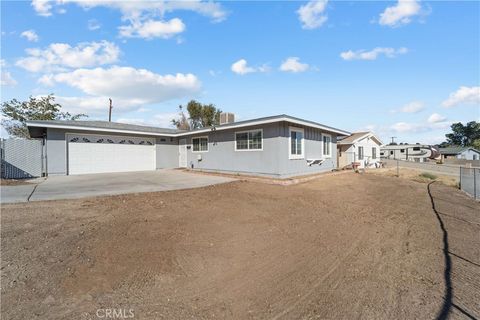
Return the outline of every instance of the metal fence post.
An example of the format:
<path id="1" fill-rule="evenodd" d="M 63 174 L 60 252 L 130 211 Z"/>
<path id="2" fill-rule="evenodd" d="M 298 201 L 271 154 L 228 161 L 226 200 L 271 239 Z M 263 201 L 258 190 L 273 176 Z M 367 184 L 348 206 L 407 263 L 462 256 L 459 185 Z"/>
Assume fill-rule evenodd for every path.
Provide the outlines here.
<path id="1" fill-rule="evenodd" d="M 459 188 L 461 191 L 462 187 L 462 168 L 460 165 L 459 170 L 460 170 L 459 177 Z"/>
<path id="2" fill-rule="evenodd" d="M 476 177 L 477 169 L 474 169 L 473 173 L 473 177 L 474 191 L 474 199 L 477 199 L 477 194 L 476 181 Z"/>
<path id="3" fill-rule="evenodd" d="M 397 158 L 397 177 L 399 177 L 399 161 Z"/>

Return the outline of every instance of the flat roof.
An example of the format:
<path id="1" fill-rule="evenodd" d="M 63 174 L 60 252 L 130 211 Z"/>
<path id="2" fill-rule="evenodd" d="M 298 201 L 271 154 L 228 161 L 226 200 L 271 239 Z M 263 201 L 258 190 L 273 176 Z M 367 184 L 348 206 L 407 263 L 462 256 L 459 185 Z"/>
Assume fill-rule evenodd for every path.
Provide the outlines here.
<path id="1" fill-rule="evenodd" d="M 217 130 L 224 130 L 234 128 L 238 128 L 277 122 L 286 121 L 298 125 L 317 128 L 328 132 L 332 132 L 341 135 L 350 135 L 350 132 L 325 125 L 319 123 L 282 114 L 274 116 L 260 118 L 241 121 L 205 128 L 196 129 L 187 131 L 183 130 L 137 125 L 126 124 L 122 123 L 103 121 L 87 121 L 83 120 L 79 121 L 63 120 L 27 121 L 27 126 L 32 133 L 31 128 L 47 128 L 70 129 L 124 133 L 143 135 L 166 136 L 176 137 L 185 136 Z"/>

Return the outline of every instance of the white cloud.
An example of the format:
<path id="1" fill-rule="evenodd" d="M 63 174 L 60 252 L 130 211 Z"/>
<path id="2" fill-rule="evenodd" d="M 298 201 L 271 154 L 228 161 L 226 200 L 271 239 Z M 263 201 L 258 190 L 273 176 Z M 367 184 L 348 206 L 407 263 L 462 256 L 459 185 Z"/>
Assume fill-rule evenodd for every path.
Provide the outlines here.
<path id="1" fill-rule="evenodd" d="M 120 36 L 125 37 L 134 37 L 150 39 L 158 37 L 167 39 L 185 30 L 185 26 L 180 19 L 174 18 L 168 21 L 164 20 L 164 14 L 178 10 L 191 11 L 211 18 L 213 22 L 219 22 L 225 19 L 228 13 L 223 8 L 220 4 L 212 1 L 202 1 L 198 0 L 186 1 L 122 1 L 100 0 L 63 0 L 49 1 L 33 0 L 32 5 L 38 14 L 44 16 L 52 15 L 52 9 L 54 5 L 59 6 L 69 4 L 75 4 L 86 10 L 96 7 L 105 7 L 119 10 L 122 14 L 122 20 L 128 23 L 119 27 Z"/>
<path id="2" fill-rule="evenodd" d="M 223 8 L 220 3 L 209 1 L 191 0 L 193 1 L 122 1 L 100 0 L 63 0 L 55 2 L 57 5 L 73 3 L 87 10 L 92 8 L 101 6 L 119 10 L 122 14 L 124 20 L 135 19 L 146 16 L 157 16 L 162 17 L 167 13 L 179 10 L 192 11 L 211 18 L 214 22 L 218 22 L 224 20 L 228 14 Z"/>
<path id="3" fill-rule="evenodd" d="M 88 20 L 87 28 L 91 31 L 97 30 L 101 28 L 101 24 L 95 19 L 92 19 Z"/>
<path id="4" fill-rule="evenodd" d="M 432 113 L 434 114 L 430 115 L 427 121 L 429 123 L 437 123 L 445 121 L 447 118 L 437 113 Z"/>
<path id="5" fill-rule="evenodd" d="M 81 43 L 74 47 L 64 43 L 55 43 L 51 44 L 44 50 L 36 48 L 26 50 L 29 56 L 18 60 L 15 64 L 31 72 L 40 72 L 63 71 L 67 68 L 72 68 L 91 67 L 99 65 L 111 64 L 117 62 L 120 54 L 120 49 L 113 43 L 106 41 L 99 42 Z"/>
<path id="6" fill-rule="evenodd" d="M 21 37 L 23 37 L 27 39 L 27 40 L 32 42 L 36 42 L 40 39 L 34 30 L 26 30 L 21 33 Z"/>
<path id="7" fill-rule="evenodd" d="M 343 52 L 340 55 L 342 59 L 347 60 L 376 60 L 379 55 L 384 55 L 389 58 L 393 58 L 398 55 L 407 53 L 408 49 L 403 47 L 398 49 L 383 47 L 377 47 L 372 50 L 368 51 L 364 50 L 360 50 L 354 51 L 351 50 Z"/>
<path id="8" fill-rule="evenodd" d="M 392 125 L 389 129 L 397 133 L 415 133 L 426 132 L 431 131 L 437 129 L 444 129 L 448 128 L 451 124 L 451 122 L 444 121 L 445 119 L 440 121 L 431 123 L 432 122 L 422 123 L 415 123 L 399 122 Z"/>
<path id="9" fill-rule="evenodd" d="M 290 57 L 283 61 L 279 69 L 280 70 L 286 72 L 291 72 L 295 73 L 302 72 L 308 70 L 309 66 L 308 64 L 300 62 L 298 57 Z"/>
<path id="10" fill-rule="evenodd" d="M 393 111 L 393 112 L 412 113 L 417 113 L 425 109 L 425 106 L 423 102 L 419 101 L 413 101 L 404 105 L 397 111 Z"/>
<path id="11" fill-rule="evenodd" d="M 324 12 L 327 6 L 328 0 L 320 0 L 318 1 L 311 1 L 304 5 L 300 7 L 297 11 L 303 29 L 315 29 L 320 27 L 327 21 L 328 17 Z"/>
<path id="12" fill-rule="evenodd" d="M 393 6 L 386 8 L 384 12 L 380 14 L 380 18 L 379 21 L 380 25 L 385 25 L 393 27 L 401 25 L 410 23 L 412 17 L 421 14 L 421 7 L 417 0 L 398 0 L 397 4 Z"/>
<path id="13" fill-rule="evenodd" d="M 475 87 L 471 87 L 461 86 L 458 90 L 450 94 L 449 98 L 442 102 L 442 106 L 448 108 L 456 106 L 460 104 L 472 104 L 476 105 L 480 104 L 480 86 Z"/>
<path id="14" fill-rule="evenodd" d="M 264 65 L 258 67 L 254 67 L 248 66 L 248 62 L 244 59 L 240 59 L 231 65 L 231 71 L 237 74 L 244 75 L 249 73 L 260 72 L 266 72 L 270 71 L 270 67 L 269 66 L 264 64 Z"/>
<path id="15" fill-rule="evenodd" d="M 0 85 L 3 86 L 14 86 L 18 83 L 17 82 L 11 75 L 10 72 L 4 71 L 3 68 L 0 72 Z"/>
<path id="16" fill-rule="evenodd" d="M 52 8 L 51 1 L 47 0 L 32 0 L 32 2 L 31 4 L 34 9 L 38 15 L 47 17 L 52 15 L 51 10 Z"/>
<path id="17" fill-rule="evenodd" d="M 18 83 L 17 82 L 11 75 L 10 72 L 5 71 L 4 69 L 7 65 L 6 61 L 4 59 L 0 59 L 0 85 L 3 86 L 14 86 Z"/>
<path id="18" fill-rule="evenodd" d="M 410 123 L 402 122 L 398 122 L 391 126 L 391 128 L 393 131 L 402 133 L 405 132 L 416 131 L 418 126 L 414 124 Z"/>
<path id="19" fill-rule="evenodd" d="M 156 38 L 162 38 L 167 39 L 180 33 L 185 30 L 185 25 L 179 18 L 174 18 L 168 21 L 149 20 L 143 21 L 132 21 L 131 25 L 123 26 L 119 27 L 121 37 L 132 38 L 132 37 L 149 39 Z"/>
<path id="20" fill-rule="evenodd" d="M 82 97 L 62 96 L 55 96 L 56 102 L 60 104 L 64 110 L 73 113 L 86 113 L 89 115 L 95 114 L 93 115 L 103 114 L 108 115 L 109 105 L 109 96 L 103 97 L 98 96 L 96 97 L 92 97 L 86 96 Z M 134 104 L 136 101 L 125 99 L 114 99 L 114 106 L 115 110 L 122 112 L 131 111 L 138 107 L 138 104 Z"/>
<path id="21" fill-rule="evenodd" d="M 84 108 L 88 108 L 92 110 L 103 110 L 107 104 L 108 98 L 114 99 L 114 108 L 122 110 L 133 110 L 148 104 L 159 103 L 177 98 L 190 97 L 200 91 L 201 83 L 194 74 L 160 75 L 144 69 L 137 69 L 130 67 L 124 67 L 114 66 L 107 69 L 102 68 L 88 69 L 79 69 L 69 72 L 47 75 L 41 78 L 40 82 L 47 85 L 53 85 L 57 83 L 65 84 L 69 86 L 81 90 L 87 97 L 65 97 L 59 98 L 66 104 L 72 106 L 76 104 Z"/>

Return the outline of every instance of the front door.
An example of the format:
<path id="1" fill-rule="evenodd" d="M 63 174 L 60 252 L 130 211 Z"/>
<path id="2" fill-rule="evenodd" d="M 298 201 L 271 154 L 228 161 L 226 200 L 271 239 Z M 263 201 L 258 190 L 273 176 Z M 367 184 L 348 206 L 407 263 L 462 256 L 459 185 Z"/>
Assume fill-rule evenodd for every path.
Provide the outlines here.
<path id="1" fill-rule="evenodd" d="M 186 168 L 187 166 L 187 148 L 186 139 L 180 139 L 179 142 L 179 167 Z"/>

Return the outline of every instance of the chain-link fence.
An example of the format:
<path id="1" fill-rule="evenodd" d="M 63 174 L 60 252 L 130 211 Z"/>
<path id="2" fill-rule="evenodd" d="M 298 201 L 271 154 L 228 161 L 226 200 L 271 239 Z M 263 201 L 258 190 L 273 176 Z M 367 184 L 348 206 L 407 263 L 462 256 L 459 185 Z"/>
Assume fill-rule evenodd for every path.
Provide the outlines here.
<path id="1" fill-rule="evenodd" d="M 42 176 L 44 172 L 44 162 L 42 141 L 35 139 L 15 139 L 0 139 L 0 146 L 1 168 L 1 177 L 8 179 L 18 179 L 38 177 Z"/>
<path id="2" fill-rule="evenodd" d="M 475 198 L 475 199 L 480 200 L 480 168 L 470 168 L 460 167 L 460 189 L 469 194 Z"/>

